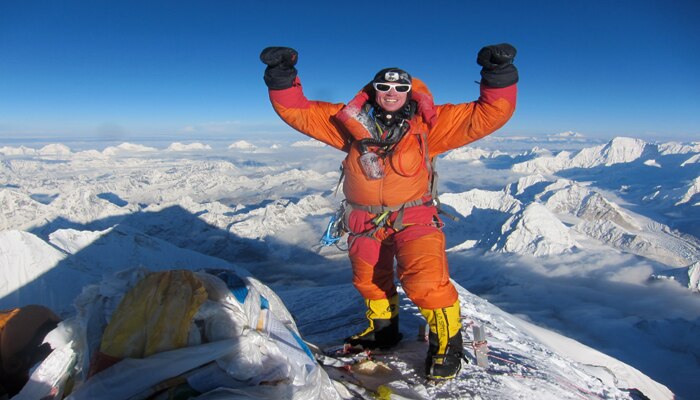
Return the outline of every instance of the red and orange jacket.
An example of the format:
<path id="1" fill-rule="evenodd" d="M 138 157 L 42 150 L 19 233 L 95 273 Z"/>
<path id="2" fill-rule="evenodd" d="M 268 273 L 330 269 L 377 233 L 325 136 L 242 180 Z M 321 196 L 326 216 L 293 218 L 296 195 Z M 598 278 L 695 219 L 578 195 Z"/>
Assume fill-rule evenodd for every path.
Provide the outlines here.
<path id="1" fill-rule="evenodd" d="M 397 145 L 393 153 L 384 160 L 385 177 L 378 180 L 366 179 L 359 162 L 360 148 L 358 140 L 369 136 L 347 110 L 349 105 L 307 100 L 298 77 L 291 88 L 279 90 L 269 90 L 270 100 L 276 112 L 289 125 L 302 133 L 347 153 L 343 163 L 345 178 L 343 188 L 346 198 L 350 203 L 359 205 L 396 207 L 422 198 L 430 194 L 430 183 L 431 175 L 429 161 L 437 155 L 462 146 L 484 137 L 500 128 L 509 120 L 515 109 L 517 89 L 515 84 L 504 88 L 492 88 L 481 85 L 479 99 L 473 102 L 458 104 L 432 105 L 432 96 L 426 86 L 419 79 L 413 78 L 414 98 L 427 95 L 431 102 L 419 102 L 419 109 L 410 121 L 410 129 Z M 363 98 L 362 91 L 351 103 Z"/>

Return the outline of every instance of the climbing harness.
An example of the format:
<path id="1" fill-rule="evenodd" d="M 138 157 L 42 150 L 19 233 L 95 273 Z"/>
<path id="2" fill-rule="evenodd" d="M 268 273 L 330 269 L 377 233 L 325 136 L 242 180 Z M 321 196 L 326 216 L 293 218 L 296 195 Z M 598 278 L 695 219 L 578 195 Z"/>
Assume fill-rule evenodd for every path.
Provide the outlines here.
<path id="1" fill-rule="evenodd" d="M 421 144 L 422 151 L 425 156 L 425 165 L 429 173 L 429 180 L 426 194 L 418 199 L 394 206 L 353 204 L 344 200 L 339 208 L 329 221 L 323 236 L 320 241 L 323 246 L 337 245 L 345 233 L 350 231 L 346 226 L 347 218 L 350 212 L 355 209 L 363 210 L 374 215 L 372 222 L 373 227 L 364 232 L 350 234 L 349 242 L 358 237 L 372 237 L 381 229 L 387 226 L 396 231 L 401 231 L 405 227 L 403 223 L 404 209 L 419 206 L 434 206 L 439 214 L 443 214 L 455 221 L 459 219 L 442 209 L 437 194 L 437 184 L 438 177 L 435 167 L 436 159 L 429 157 L 427 146 L 427 133 L 416 135 Z M 360 152 L 360 164 L 367 179 L 382 179 L 385 175 L 384 168 L 381 161 L 388 159 L 393 155 L 399 143 L 411 129 L 410 119 L 416 111 L 417 105 L 413 100 L 409 106 L 390 116 L 391 123 L 387 123 L 386 118 L 379 115 L 382 110 L 369 104 L 365 105 L 364 111 L 370 118 L 366 127 L 372 137 L 358 140 L 358 144 Z M 345 172 L 341 164 L 340 176 L 335 189 L 336 196 L 345 175 Z M 400 170 L 395 170 L 402 176 L 412 176 L 419 172 L 412 173 Z M 442 222 L 435 218 L 435 223 L 438 228 L 442 227 Z"/>

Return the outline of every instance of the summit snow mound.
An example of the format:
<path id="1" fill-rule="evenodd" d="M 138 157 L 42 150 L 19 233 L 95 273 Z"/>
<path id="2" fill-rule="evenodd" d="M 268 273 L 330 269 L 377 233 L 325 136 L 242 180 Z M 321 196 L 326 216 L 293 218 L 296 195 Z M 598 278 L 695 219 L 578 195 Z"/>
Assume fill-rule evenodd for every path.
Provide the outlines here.
<path id="1" fill-rule="evenodd" d="M 399 287 L 401 328 L 404 339 L 395 347 L 389 350 L 355 356 L 332 353 L 330 359 L 321 359 L 330 377 L 348 388 L 346 392 L 339 390 L 344 399 L 361 398 L 439 399 L 446 398 L 495 399 L 638 399 L 639 392 L 651 400 L 670 400 L 674 398 L 670 390 L 631 367 L 584 345 L 507 313 L 455 283 L 461 304 L 462 328 L 466 360 L 457 376 L 451 380 L 437 383 L 425 379 L 425 358 L 428 347 L 422 328 L 425 323 L 416 307 Z M 332 293 L 319 288 L 295 289 L 282 293 L 282 298 L 290 300 L 290 309 L 299 311 L 295 314 L 299 326 L 317 326 L 319 321 L 325 321 L 324 329 L 311 329 L 306 339 L 329 350 L 336 347 L 324 345 L 346 335 L 351 329 L 337 317 L 338 307 L 348 312 L 344 299 L 352 288 L 348 285 L 339 285 Z M 489 365 L 478 365 L 474 348 L 474 326 L 486 332 L 486 345 Z M 322 294 L 333 307 L 319 305 L 317 300 Z"/>

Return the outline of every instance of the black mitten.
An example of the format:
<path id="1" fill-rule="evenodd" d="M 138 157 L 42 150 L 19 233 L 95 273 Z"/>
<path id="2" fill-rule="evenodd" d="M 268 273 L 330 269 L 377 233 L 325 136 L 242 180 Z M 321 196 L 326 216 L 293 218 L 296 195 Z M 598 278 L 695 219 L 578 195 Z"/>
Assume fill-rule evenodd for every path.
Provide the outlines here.
<path id="1" fill-rule="evenodd" d="M 260 58 L 263 63 L 267 65 L 264 75 L 265 82 L 269 89 L 276 90 L 286 89 L 292 87 L 294 81 L 297 75 L 297 71 L 295 67 L 298 57 L 297 51 L 291 48 L 285 47 L 267 47 L 261 53 Z"/>
<path id="2" fill-rule="evenodd" d="M 489 87 L 500 88 L 506 87 L 517 83 L 519 79 L 517 68 L 512 64 L 517 51 L 511 44 L 503 43 L 504 44 L 492 45 L 484 47 L 479 51 L 477 58 L 477 63 L 482 66 L 481 74 L 482 78 L 482 83 Z"/>

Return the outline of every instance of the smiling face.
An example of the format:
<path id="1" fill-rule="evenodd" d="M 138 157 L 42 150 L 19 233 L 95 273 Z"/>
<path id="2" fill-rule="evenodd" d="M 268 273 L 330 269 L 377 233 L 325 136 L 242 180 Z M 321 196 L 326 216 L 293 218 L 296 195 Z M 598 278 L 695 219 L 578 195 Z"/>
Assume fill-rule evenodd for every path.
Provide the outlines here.
<path id="1" fill-rule="evenodd" d="M 377 104 L 383 109 L 388 112 L 393 112 L 401 109 L 406 102 L 408 94 L 408 92 L 397 92 L 395 88 L 392 87 L 389 91 L 386 92 L 376 91 L 376 95 L 375 100 Z"/>

